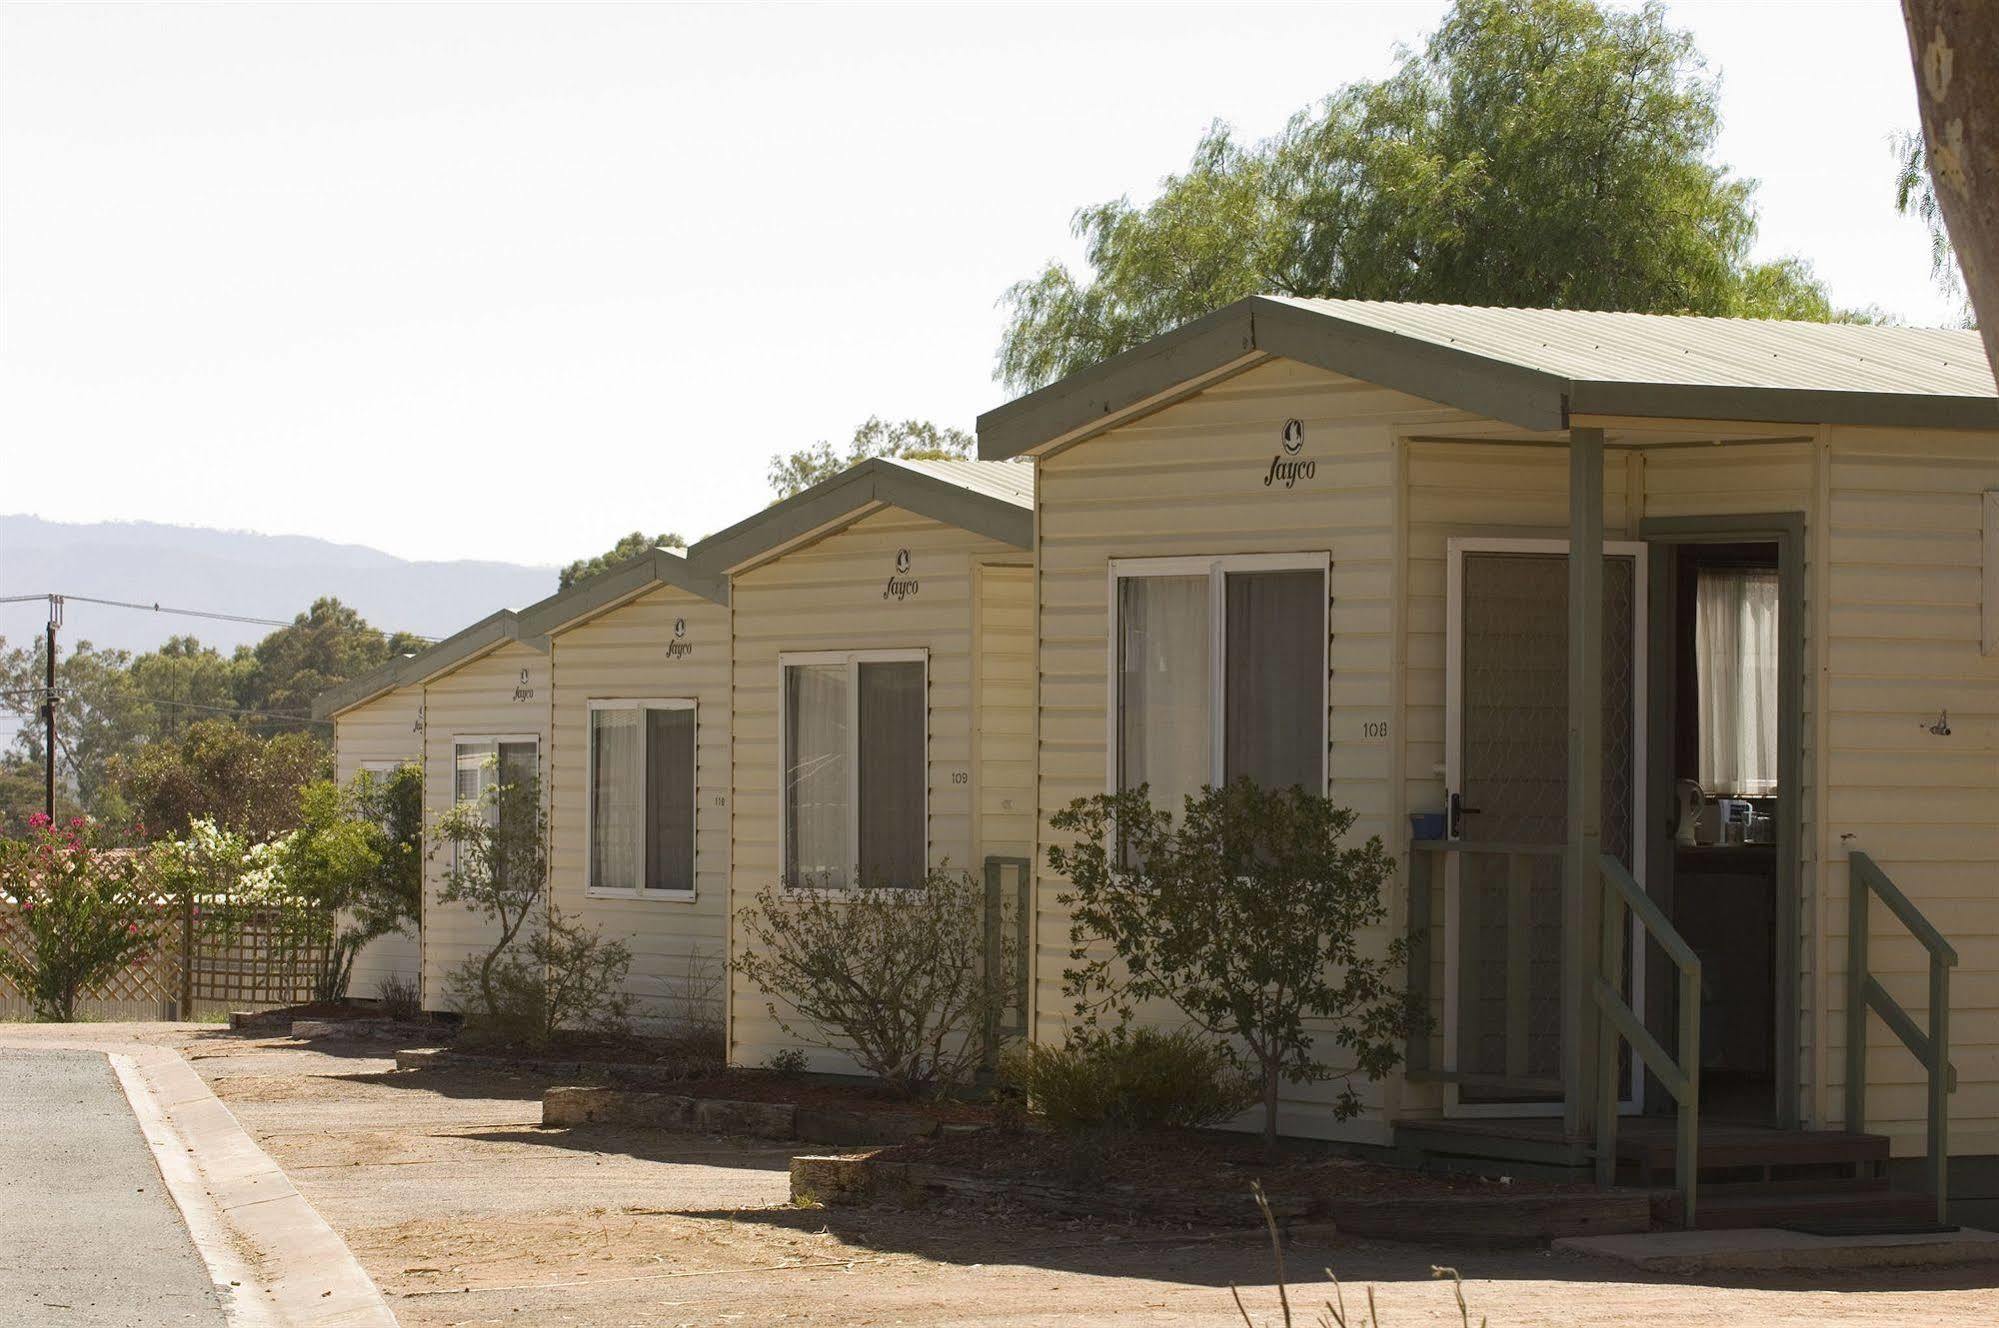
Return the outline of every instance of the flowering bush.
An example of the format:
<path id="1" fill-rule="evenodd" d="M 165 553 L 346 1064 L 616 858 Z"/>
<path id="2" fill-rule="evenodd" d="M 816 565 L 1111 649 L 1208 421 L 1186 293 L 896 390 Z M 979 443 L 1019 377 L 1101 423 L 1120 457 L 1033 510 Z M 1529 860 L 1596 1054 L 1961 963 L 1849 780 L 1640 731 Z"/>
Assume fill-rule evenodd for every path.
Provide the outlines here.
<path id="1" fill-rule="evenodd" d="M 78 816 L 61 825 L 40 814 L 30 819 L 28 838 L 0 840 L 0 955 L 0 976 L 26 994 L 38 1020 L 73 1021 L 78 998 L 154 947 L 157 902 L 145 886 L 144 858 L 134 852 L 108 844 L 101 826 Z"/>

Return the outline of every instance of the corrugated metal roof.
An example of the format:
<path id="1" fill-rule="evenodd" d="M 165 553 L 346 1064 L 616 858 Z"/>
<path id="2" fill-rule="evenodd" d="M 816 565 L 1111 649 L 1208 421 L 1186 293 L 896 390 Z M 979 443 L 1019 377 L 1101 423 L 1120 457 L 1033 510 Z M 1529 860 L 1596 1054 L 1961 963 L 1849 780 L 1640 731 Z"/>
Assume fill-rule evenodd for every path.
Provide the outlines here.
<path id="1" fill-rule="evenodd" d="M 1394 302 L 1281 298 L 1282 303 L 1576 381 L 1954 396 L 1999 396 L 1978 332 L 1972 330 L 1591 311 L 1502 308 Z"/>
<path id="2" fill-rule="evenodd" d="M 884 458 L 898 466 L 947 481 L 963 488 L 1029 509 L 1033 507 L 1034 475 L 1032 466 L 1020 463 L 965 460 L 913 460 L 897 458 Z"/>

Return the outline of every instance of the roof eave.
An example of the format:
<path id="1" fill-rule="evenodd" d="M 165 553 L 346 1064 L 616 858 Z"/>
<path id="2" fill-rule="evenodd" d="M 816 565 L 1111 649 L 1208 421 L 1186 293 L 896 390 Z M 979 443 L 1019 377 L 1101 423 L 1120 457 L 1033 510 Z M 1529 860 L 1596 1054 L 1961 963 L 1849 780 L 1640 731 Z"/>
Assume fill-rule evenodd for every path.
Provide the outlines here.
<path id="1" fill-rule="evenodd" d="M 1999 398 L 1930 394 L 1596 381 L 1582 381 L 1570 385 L 1570 409 L 1577 415 L 1696 420 L 1703 419 L 1882 427 L 1957 429 L 1999 429 Z"/>
<path id="2" fill-rule="evenodd" d="M 1033 545 L 1032 509 L 884 459 L 871 458 L 700 541 L 689 549 L 689 560 L 718 573 L 734 573 L 780 553 L 805 540 L 823 537 L 883 506 L 892 506 L 1026 549 Z"/>
<path id="3" fill-rule="evenodd" d="M 657 548 L 588 578 L 519 612 L 519 631 L 524 636 L 546 636 L 560 632 L 617 607 L 661 585 L 677 588 L 719 604 L 728 604 L 727 582 L 692 564 L 686 557 Z"/>

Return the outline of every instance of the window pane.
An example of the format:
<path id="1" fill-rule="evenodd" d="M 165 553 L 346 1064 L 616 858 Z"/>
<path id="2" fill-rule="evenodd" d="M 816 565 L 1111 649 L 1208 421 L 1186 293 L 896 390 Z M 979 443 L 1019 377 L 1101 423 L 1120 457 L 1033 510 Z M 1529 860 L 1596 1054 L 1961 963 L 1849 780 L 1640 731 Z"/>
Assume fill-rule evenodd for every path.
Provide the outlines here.
<path id="1" fill-rule="evenodd" d="M 494 765 L 497 755 L 497 746 L 490 742 L 466 742 L 454 744 L 454 801 L 460 803 L 477 801 L 494 781 Z"/>
<path id="2" fill-rule="evenodd" d="M 639 710 L 632 709 L 590 711 L 591 742 L 590 785 L 591 836 L 590 887 L 602 889 L 629 889 L 638 885 L 637 854 L 639 838 L 638 801 L 640 795 L 639 734 Z"/>
<path id="3" fill-rule="evenodd" d="M 1328 629 L 1325 578 L 1321 570 L 1231 573 L 1226 576 L 1226 621 L 1225 779 L 1248 777 L 1267 788 L 1299 787 L 1322 794 L 1326 718 L 1323 695 L 1324 652 Z"/>
<path id="4" fill-rule="evenodd" d="M 925 869 L 925 786 L 924 745 L 926 718 L 923 663 L 913 662 L 864 662 L 859 665 L 860 813 L 859 865 L 862 884 L 908 886 L 919 883 Z"/>
<path id="5" fill-rule="evenodd" d="M 646 711 L 647 869 L 644 883 L 650 889 L 692 892 L 694 886 L 695 712 L 691 709 L 651 709 Z"/>
<path id="6" fill-rule="evenodd" d="M 1149 785 L 1152 804 L 1179 813 L 1185 796 L 1197 792 L 1211 780 L 1209 577 L 1201 575 L 1124 578 L 1118 582 L 1119 642 L 1119 788 Z"/>
<path id="7" fill-rule="evenodd" d="M 786 880 L 793 883 L 845 887 L 854 861 L 848 844 L 847 671 L 845 664 L 789 666 L 785 671 L 787 768 L 784 773 L 785 806 Z"/>
<path id="8" fill-rule="evenodd" d="M 505 889 L 508 874 L 533 862 L 537 856 L 533 839 L 538 807 L 538 748 L 533 742 L 504 742 L 499 744 L 496 765 L 497 781 L 500 787 L 494 810 L 499 853 L 494 873 Z"/>

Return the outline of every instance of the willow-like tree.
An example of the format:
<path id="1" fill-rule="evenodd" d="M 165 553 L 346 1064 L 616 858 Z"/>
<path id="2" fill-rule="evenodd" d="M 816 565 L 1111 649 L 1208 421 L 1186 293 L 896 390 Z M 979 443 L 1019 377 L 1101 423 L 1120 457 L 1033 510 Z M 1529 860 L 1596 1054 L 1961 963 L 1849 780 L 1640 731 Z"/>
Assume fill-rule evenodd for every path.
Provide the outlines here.
<path id="1" fill-rule="evenodd" d="M 575 560 L 561 569 L 558 576 L 558 590 L 567 590 L 577 583 L 657 548 L 685 549 L 687 541 L 676 533 L 664 533 L 649 537 L 641 531 L 634 531 L 620 539 L 606 552 L 591 558 Z"/>
<path id="2" fill-rule="evenodd" d="M 969 458 L 976 443 L 970 432 L 913 419 L 894 422 L 871 416 L 859 426 L 843 451 L 824 439 L 793 452 L 772 457 L 766 471 L 774 502 L 789 497 L 833 476 L 859 462 L 876 456 L 915 460 L 948 460 Z"/>
<path id="3" fill-rule="evenodd" d="M 997 358 L 997 376 L 1017 391 L 1040 386 L 1250 294 L 1817 319 L 1841 316 L 1801 258 L 1753 261 L 1755 182 L 1735 176 L 1711 156 L 1719 132 L 1718 89 L 1689 34 L 1670 25 L 1661 4 L 1615 12 L 1584 0 L 1459 0 L 1419 51 L 1405 52 L 1390 78 L 1346 84 L 1267 141 L 1245 142 L 1219 122 L 1201 140 L 1186 171 L 1165 178 L 1156 199 L 1140 207 L 1123 198 L 1079 209 L 1072 224 L 1085 243 L 1086 273 L 1055 263 L 1005 292 L 1010 318 Z"/>

